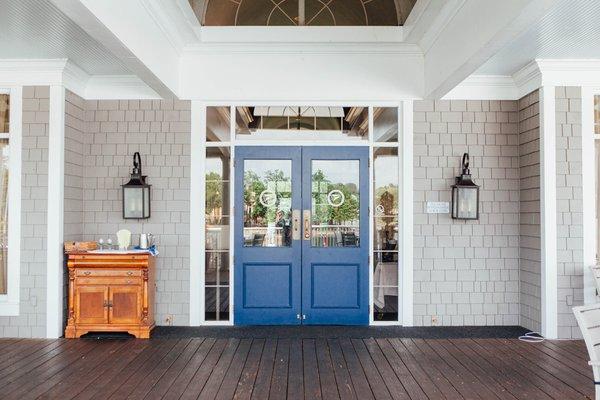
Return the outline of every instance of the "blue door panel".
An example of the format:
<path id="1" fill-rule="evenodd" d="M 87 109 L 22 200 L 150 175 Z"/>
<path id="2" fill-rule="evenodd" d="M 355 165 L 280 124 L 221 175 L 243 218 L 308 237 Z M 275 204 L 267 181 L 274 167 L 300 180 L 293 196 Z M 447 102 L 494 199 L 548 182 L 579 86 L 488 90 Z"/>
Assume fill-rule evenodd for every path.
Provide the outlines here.
<path id="1" fill-rule="evenodd" d="M 302 240 L 302 311 L 305 318 L 301 323 L 306 324 L 367 325 L 369 321 L 368 271 L 369 236 L 368 231 L 369 177 L 368 168 L 368 147 L 303 147 L 302 152 L 302 210 L 312 210 L 312 161 L 317 160 L 359 160 L 359 235 L 357 245 L 351 246 L 332 246 L 327 239 L 328 247 L 317 247 L 309 240 Z"/>
<path id="2" fill-rule="evenodd" d="M 311 300 L 310 307 L 316 309 L 320 308 L 341 309 L 356 309 L 360 307 L 360 266 L 357 264 L 352 265 L 344 264 L 313 264 L 311 267 Z"/>
<path id="3" fill-rule="evenodd" d="M 293 282 L 292 264 L 248 264 L 246 263 L 242 265 L 244 282 L 243 289 L 243 308 L 286 308 L 291 309 L 293 305 L 293 292 L 292 288 Z"/>
<path id="4" fill-rule="evenodd" d="M 240 325 L 263 325 L 298 324 L 302 321 L 297 317 L 301 312 L 301 241 L 293 241 L 289 247 L 246 247 L 244 241 L 244 160 L 264 160 L 264 165 L 268 168 L 269 160 L 292 160 L 292 209 L 299 209 L 301 205 L 301 149 L 297 147 L 282 147 L 245 146 L 235 148 L 235 202 L 234 225 L 235 241 L 234 289 L 234 323 Z"/>

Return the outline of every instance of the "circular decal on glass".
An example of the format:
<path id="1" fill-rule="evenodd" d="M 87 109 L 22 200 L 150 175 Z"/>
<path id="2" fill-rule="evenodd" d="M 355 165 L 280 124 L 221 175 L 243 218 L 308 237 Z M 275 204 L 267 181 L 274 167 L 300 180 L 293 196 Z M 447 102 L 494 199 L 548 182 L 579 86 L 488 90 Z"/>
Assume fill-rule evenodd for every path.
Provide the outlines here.
<path id="1" fill-rule="evenodd" d="M 270 190 L 265 190 L 261 192 L 259 196 L 259 200 L 262 205 L 266 207 L 271 207 L 275 205 L 277 200 L 276 193 Z"/>
<path id="2" fill-rule="evenodd" d="M 338 207 L 342 205 L 345 201 L 345 195 L 339 190 L 335 189 L 335 190 L 330 191 L 327 196 L 327 200 L 328 204 L 334 207 Z"/>
<path id="3" fill-rule="evenodd" d="M 381 205 L 377 205 L 376 210 L 377 214 L 383 214 L 385 210 L 383 205 L 379 204 Z"/>

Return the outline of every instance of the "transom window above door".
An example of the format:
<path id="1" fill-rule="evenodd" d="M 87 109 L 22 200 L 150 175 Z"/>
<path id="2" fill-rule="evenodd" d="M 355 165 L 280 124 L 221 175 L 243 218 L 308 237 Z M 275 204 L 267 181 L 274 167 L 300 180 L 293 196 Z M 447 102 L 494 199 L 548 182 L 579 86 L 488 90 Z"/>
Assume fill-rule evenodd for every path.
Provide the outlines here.
<path id="1" fill-rule="evenodd" d="M 207 26 L 396 26 L 403 25 L 417 0 L 189 0 L 191 6 L 202 25 Z"/>
<path id="2" fill-rule="evenodd" d="M 337 107 L 315 106 L 257 106 L 255 107 L 236 107 L 236 138 L 241 139 L 280 139 L 278 138 L 317 140 L 368 140 L 368 107 Z"/>

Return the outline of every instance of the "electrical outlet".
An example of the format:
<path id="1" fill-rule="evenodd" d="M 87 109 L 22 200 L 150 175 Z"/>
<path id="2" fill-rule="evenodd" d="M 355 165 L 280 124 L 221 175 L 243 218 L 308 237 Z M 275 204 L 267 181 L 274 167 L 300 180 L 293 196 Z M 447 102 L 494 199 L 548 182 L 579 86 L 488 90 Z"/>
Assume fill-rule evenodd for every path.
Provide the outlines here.
<path id="1" fill-rule="evenodd" d="M 173 316 L 171 315 L 167 315 L 166 319 L 165 317 L 165 323 L 168 325 L 166 326 L 171 326 L 173 323 Z"/>
<path id="2" fill-rule="evenodd" d="M 434 326 L 438 326 L 438 316 L 432 316 L 431 321 L 431 325 Z"/>

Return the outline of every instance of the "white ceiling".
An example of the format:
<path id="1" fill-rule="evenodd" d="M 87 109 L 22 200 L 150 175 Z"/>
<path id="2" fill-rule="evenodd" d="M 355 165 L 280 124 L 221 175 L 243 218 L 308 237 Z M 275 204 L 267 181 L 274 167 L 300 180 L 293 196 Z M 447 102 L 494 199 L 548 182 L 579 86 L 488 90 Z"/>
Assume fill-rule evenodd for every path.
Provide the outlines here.
<path id="1" fill-rule="evenodd" d="M 564 59 L 585 58 L 583 59 L 600 58 L 600 0 L 560 0 L 558 4 L 544 17 L 514 41 L 495 55 L 475 72 L 479 75 L 512 75 L 535 58 Z"/>
<path id="2" fill-rule="evenodd" d="M 44 59 L 65 58 L 69 59 L 91 75 L 106 75 L 113 74 L 122 75 L 131 73 L 123 63 L 103 46 L 91 37 L 77 25 L 47 0 L 0 0 L 0 58 L 25 58 Z"/>

